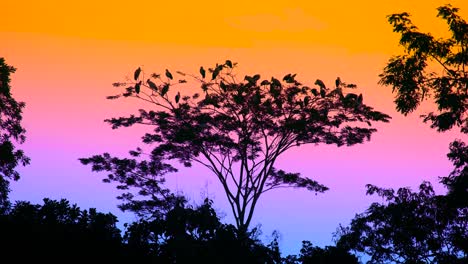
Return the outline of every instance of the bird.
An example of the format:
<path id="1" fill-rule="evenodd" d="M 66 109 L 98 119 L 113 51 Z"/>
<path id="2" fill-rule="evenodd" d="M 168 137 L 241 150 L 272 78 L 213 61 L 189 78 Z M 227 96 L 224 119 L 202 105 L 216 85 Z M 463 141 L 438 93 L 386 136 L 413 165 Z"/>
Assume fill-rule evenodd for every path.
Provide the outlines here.
<path id="1" fill-rule="evenodd" d="M 205 78 L 206 72 L 204 68 L 202 67 L 200 67 L 200 73 L 202 76 L 202 78 Z"/>
<path id="2" fill-rule="evenodd" d="M 172 80 L 173 78 L 172 74 L 170 73 L 168 69 L 167 68 L 165 73 L 166 77 L 167 77 Z"/>
<path id="3" fill-rule="evenodd" d="M 337 89 L 339 86 L 340 86 L 341 82 L 340 76 L 339 78 L 338 76 L 335 82 L 336 86 Z"/>

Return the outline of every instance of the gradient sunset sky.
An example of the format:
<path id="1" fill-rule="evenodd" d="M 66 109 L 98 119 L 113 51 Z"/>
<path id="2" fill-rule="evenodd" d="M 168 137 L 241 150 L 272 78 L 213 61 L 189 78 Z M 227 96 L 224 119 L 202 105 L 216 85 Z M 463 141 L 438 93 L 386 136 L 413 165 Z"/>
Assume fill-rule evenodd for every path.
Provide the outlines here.
<path id="1" fill-rule="evenodd" d="M 461 15 L 468 19 L 468 1 L 429 1 L 425 0 L 371 1 L 133 1 L 17 1 L 1 2 L 0 56 L 19 70 L 12 76 L 12 92 L 17 99 L 26 102 L 23 124 L 27 130 L 27 141 L 22 147 L 32 161 L 30 166 L 20 169 L 22 178 L 12 185 L 11 199 L 39 202 L 45 197 L 57 199 L 66 198 L 84 208 L 93 207 L 116 214 L 122 222 L 135 220 L 131 214 L 123 214 L 117 208 L 116 192 L 113 185 L 101 183 L 102 176 L 81 165 L 77 159 L 105 152 L 121 156 L 140 144 L 141 128 L 113 130 L 102 121 L 106 118 L 133 113 L 139 108 L 148 108 L 152 106 L 136 100 L 109 101 L 104 98 L 117 92 L 111 83 L 124 80 L 139 66 L 151 72 L 161 72 L 166 68 L 196 73 L 201 65 L 210 66 L 228 59 L 239 63 L 239 72 L 247 74 L 261 73 L 263 77 L 281 77 L 288 73 L 297 73 L 297 79 L 311 85 L 318 78 L 331 85 L 337 76 L 360 87 L 366 103 L 394 117 L 390 123 L 379 125 L 371 141 L 358 146 L 338 148 L 331 146 L 302 146 L 281 156 L 277 167 L 309 176 L 330 187 L 330 191 L 316 196 L 306 191 L 289 189 L 267 193 L 260 202 L 253 223 L 261 223 L 265 239 L 276 229 L 282 234 L 281 246 L 283 253 L 297 253 L 304 239 L 320 246 L 332 244 L 332 234 L 340 223 L 345 225 L 358 213 L 363 212 L 375 199 L 365 196 L 365 184 L 370 183 L 385 187 L 417 186 L 424 180 L 432 181 L 439 191 L 444 191 L 437 183 L 437 177 L 447 175 L 452 168 L 445 155 L 453 138 L 467 138 L 456 131 L 440 134 L 433 130 L 418 117 L 424 109 L 405 117 L 395 112 L 391 88 L 378 86 L 378 77 L 390 56 L 399 53 L 398 38 L 386 20 L 387 15 L 404 11 L 411 12 L 414 23 L 422 30 L 437 36 L 447 36 L 446 24 L 436 16 L 436 8 L 446 3 L 461 8 Z M 215 207 L 225 213 L 224 221 L 233 222 L 225 198 L 215 178 L 202 168 L 182 170 L 168 179 L 171 187 L 183 192 L 195 202 L 200 202 L 206 193 L 215 200 Z"/>

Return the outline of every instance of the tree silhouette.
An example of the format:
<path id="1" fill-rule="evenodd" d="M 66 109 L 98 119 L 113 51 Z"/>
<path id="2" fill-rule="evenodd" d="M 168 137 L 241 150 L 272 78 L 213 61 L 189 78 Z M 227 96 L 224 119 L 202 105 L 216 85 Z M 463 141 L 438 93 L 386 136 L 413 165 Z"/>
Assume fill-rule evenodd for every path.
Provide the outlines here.
<path id="1" fill-rule="evenodd" d="M 459 127 L 463 133 L 468 133 L 468 117 L 467 113 L 468 89 L 468 23 L 456 13 L 460 9 L 447 5 L 438 8 L 438 16 L 445 20 L 449 27 L 451 37 L 447 39 L 433 37 L 430 33 L 423 33 L 411 22 L 409 13 L 392 14 L 387 19 L 393 27 L 393 31 L 401 35 L 400 42 L 406 54 L 392 57 L 381 75 L 380 84 L 390 85 L 396 93 L 395 103 L 398 111 L 406 115 L 416 109 L 424 99 L 432 95 L 437 106 L 437 111 L 423 115 L 425 122 L 432 122 L 431 126 L 439 131 L 444 131 L 451 129 L 454 125 Z M 440 70 L 431 70 L 434 66 L 439 66 Z"/>
<path id="2" fill-rule="evenodd" d="M 20 176 L 18 172 L 14 169 L 20 164 L 23 166 L 29 164 L 29 158 L 25 156 L 23 151 L 15 148 L 14 142 L 21 144 L 25 139 L 25 129 L 21 126 L 22 114 L 22 110 L 25 105 L 23 102 L 18 102 L 11 96 L 10 78 L 10 74 L 15 72 L 15 68 L 6 64 L 4 58 L 0 57 L 0 211 L 5 209 L 8 202 L 9 184 L 9 180 L 18 180 Z"/>
<path id="3" fill-rule="evenodd" d="M 408 188 L 401 188 L 396 192 L 392 189 L 386 189 L 368 185 L 368 194 L 376 194 L 386 200 L 384 203 L 374 203 L 363 213 L 356 216 L 352 221 L 350 227 L 341 227 L 337 233 L 339 237 L 338 246 L 368 254 L 372 258 L 367 263 L 468 263 L 468 147 L 460 140 L 456 140 L 450 144 L 450 152 L 447 156 L 453 163 L 455 168 L 449 176 L 441 177 L 441 181 L 449 190 L 448 195 L 435 195 L 432 185 L 428 182 L 423 182 L 419 188 L 419 192 L 413 192 Z M 395 31 L 401 34 L 400 44 L 405 48 L 405 54 L 391 58 L 380 77 L 382 84 L 391 85 L 396 93 L 395 103 L 398 111 L 406 115 L 415 110 L 426 97 L 433 95 L 437 110 L 424 115 L 424 122 L 431 122 L 431 127 L 441 131 L 446 131 L 458 126 L 463 134 L 468 133 L 467 101 L 468 97 L 468 73 L 466 67 L 468 60 L 468 24 L 457 14 L 458 9 L 447 5 L 438 8 L 438 16 L 443 18 L 448 24 L 452 36 L 448 39 L 436 39 L 430 34 L 420 32 L 412 23 L 407 12 L 390 15 L 388 19 Z M 439 65 L 442 69 L 439 74 L 428 69 Z"/>
<path id="4" fill-rule="evenodd" d="M 359 264 L 358 258 L 350 253 L 345 249 L 334 246 L 327 246 L 323 249 L 316 246 L 314 247 L 310 241 L 303 241 L 299 256 L 294 255 L 290 255 L 286 257 L 283 261 L 284 264 L 296 264 L 300 263 L 305 264 L 333 264 L 337 263 L 344 264 Z"/>
<path id="5" fill-rule="evenodd" d="M 450 144 L 450 151 L 447 155 L 454 165 L 454 169 L 449 176 L 441 177 L 441 182 L 449 189 L 448 196 L 452 205 L 456 207 L 464 208 L 468 208 L 468 146 L 463 142 L 459 140 L 456 140 Z"/>
<path id="6" fill-rule="evenodd" d="M 111 214 L 98 213 L 95 209 L 82 210 L 76 205 L 71 205 L 68 201 L 63 199 L 59 201 L 44 199 L 43 205 L 32 204 L 28 202 L 16 202 L 13 206 L 9 206 L 0 217 L 0 234 L 1 262 L 16 262 L 21 263 L 30 260 L 49 263 L 77 262 L 79 263 L 103 261 L 107 262 L 111 261 L 120 263 L 126 257 L 120 231 L 116 226 L 117 218 Z"/>
<path id="7" fill-rule="evenodd" d="M 128 248 L 132 255 L 140 257 L 141 261 L 155 263 L 280 263 L 279 248 L 266 246 L 257 239 L 255 232 L 250 233 L 249 237 L 245 239 L 239 236 L 236 229 L 233 225 L 222 224 L 216 212 L 212 207 L 212 201 L 206 199 L 202 205 L 194 207 L 189 206 L 182 202 L 177 204 L 165 214 L 150 220 L 140 220 L 129 225 L 124 237 Z"/>
<path id="8" fill-rule="evenodd" d="M 296 74 L 287 74 L 281 81 L 275 78 L 261 80 L 261 75 L 246 76 L 240 81 L 234 70 L 236 64 L 228 61 L 207 70 L 201 67 L 199 76 L 177 72 L 182 78 L 176 80 L 169 70 L 162 74 L 153 74 L 148 78 L 140 68 L 135 71 L 132 82 L 116 83 L 115 87 L 127 87 L 123 93 L 107 98 L 134 97 L 149 103 L 155 109 L 147 110 L 140 109 L 139 114 L 105 120 L 115 129 L 139 124 L 151 126 L 154 130 L 143 136 L 142 141 L 153 149 L 148 153 L 139 148 L 129 153 L 136 158 L 128 159 L 113 158 L 107 153 L 80 160 L 84 164 L 93 164 L 93 171 L 110 171 L 107 181 L 118 181 L 121 189 L 140 188 L 148 183 L 153 187 L 141 189 L 140 194 L 159 198 L 163 189 L 159 186 L 164 174 L 176 170 L 169 161 L 176 160 L 189 168 L 194 162 L 204 165 L 217 177 L 223 188 L 232 210 L 239 231 L 246 232 L 252 219 L 255 208 L 262 194 L 273 189 L 287 187 L 305 188 L 315 192 L 325 192 L 328 188 L 307 177 L 281 170 L 274 167 L 278 157 L 291 148 L 305 144 L 329 144 L 350 146 L 368 140 L 377 129 L 370 127 L 373 121 L 389 122 L 389 116 L 377 111 L 363 103 L 362 96 L 346 91 L 356 86 L 344 83 L 338 78 L 333 88 L 328 88 L 321 80 L 317 80 L 314 88 L 303 85 L 295 79 Z M 182 93 L 184 88 L 192 87 L 185 77 L 199 86 L 200 92 L 189 96 Z M 133 205 L 134 194 L 127 193 L 123 198 Z M 177 85 L 182 87 L 178 90 L 172 89 Z"/>
<path id="9" fill-rule="evenodd" d="M 371 185 L 367 186 L 367 194 L 376 194 L 384 199 L 384 203 L 374 203 L 363 213 L 356 215 L 349 227 L 340 227 L 336 235 L 339 239 L 336 246 L 345 251 L 352 250 L 370 255 L 371 259 L 366 263 L 444 263 L 449 264 L 464 263 L 468 262 L 468 211 L 466 191 L 466 183 L 460 183 L 459 181 L 466 179 L 468 161 L 467 156 L 467 148 L 463 142 L 455 141 L 451 145 L 451 151 L 448 158 L 454 163 L 455 168 L 449 176 L 442 177 L 442 181 L 447 187 L 452 188 L 447 195 L 436 195 L 430 182 L 423 182 L 419 188 L 419 192 L 413 192 L 408 188 L 401 188 L 397 190 L 381 188 Z"/>
<path id="10" fill-rule="evenodd" d="M 374 203 L 363 213 L 356 216 L 352 221 L 350 227 L 340 227 L 337 234 L 340 238 L 337 244 L 339 247 L 349 249 L 368 254 L 372 258 L 366 263 L 412 263 L 416 264 L 431 263 L 442 263 L 447 264 L 468 263 L 468 208 L 455 208 L 451 206 L 447 196 L 435 195 L 433 188 L 429 182 L 423 182 L 419 188 L 419 192 L 413 192 L 408 188 L 401 188 L 396 192 L 392 189 L 379 188 L 368 184 L 367 194 L 376 194 L 384 199 L 385 203 Z"/>
<path id="11" fill-rule="evenodd" d="M 438 110 L 424 115 L 424 122 L 432 122 L 431 127 L 441 131 L 446 131 L 454 127 L 459 127 L 462 133 L 468 134 L 468 22 L 458 15 L 459 9 L 448 5 L 438 7 L 438 16 L 445 20 L 449 28 L 451 36 L 447 39 L 433 37 L 430 33 L 422 33 L 411 21 L 407 12 L 388 16 L 388 21 L 393 25 L 394 31 L 401 35 L 400 43 L 404 48 L 405 54 L 391 58 L 380 77 L 380 82 L 385 85 L 390 85 L 396 93 L 395 101 L 397 110 L 406 115 L 416 109 L 425 98 L 432 95 Z M 451 145 L 448 157 L 455 162 L 455 171 L 447 177 L 442 177 L 440 181 L 449 188 L 450 195 L 458 201 L 453 201 L 459 206 L 468 206 L 468 160 L 467 156 L 468 148 L 461 140 L 456 140 Z M 429 67 L 439 66 L 440 71 L 430 71 Z"/>

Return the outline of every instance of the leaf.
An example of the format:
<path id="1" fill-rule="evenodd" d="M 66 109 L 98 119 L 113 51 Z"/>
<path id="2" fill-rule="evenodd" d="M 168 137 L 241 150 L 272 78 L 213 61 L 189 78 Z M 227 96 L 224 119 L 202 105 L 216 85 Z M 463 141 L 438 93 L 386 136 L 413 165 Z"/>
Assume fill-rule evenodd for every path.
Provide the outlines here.
<path id="1" fill-rule="evenodd" d="M 204 77 L 205 79 L 206 73 L 206 72 L 204 68 L 202 67 L 200 67 L 200 73 L 203 79 Z"/>
<path id="2" fill-rule="evenodd" d="M 172 80 L 173 78 L 173 77 L 169 70 L 167 68 L 165 73 L 166 77 Z"/>
<path id="3" fill-rule="evenodd" d="M 112 100 L 117 99 L 122 95 L 115 95 L 113 96 L 107 96 L 106 99 Z"/>
<path id="4" fill-rule="evenodd" d="M 180 99 L 180 93 L 179 91 L 175 97 L 175 102 L 178 103 Z"/>
<path id="5" fill-rule="evenodd" d="M 135 70 L 134 75 L 134 79 L 135 81 L 138 80 L 139 76 L 141 72 L 141 68 L 139 67 Z"/>
<path id="6" fill-rule="evenodd" d="M 169 84 L 165 84 L 162 89 L 161 92 L 161 96 L 164 96 L 169 90 Z"/>
<path id="7" fill-rule="evenodd" d="M 116 87 L 120 87 L 126 85 L 126 83 L 125 83 L 115 82 L 117 83 L 113 83 L 112 86 Z"/>
<path id="8" fill-rule="evenodd" d="M 267 80 L 263 80 L 261 83 L 261 85 L 268 85 L 271 83 Z"/>
<path id="9" fill-rule="evenodd" d="M 225 64 L 230 68 L 234 67 L 233 66 L 232 62 L 230 60 L 226 60 L 226 63 Z"/>

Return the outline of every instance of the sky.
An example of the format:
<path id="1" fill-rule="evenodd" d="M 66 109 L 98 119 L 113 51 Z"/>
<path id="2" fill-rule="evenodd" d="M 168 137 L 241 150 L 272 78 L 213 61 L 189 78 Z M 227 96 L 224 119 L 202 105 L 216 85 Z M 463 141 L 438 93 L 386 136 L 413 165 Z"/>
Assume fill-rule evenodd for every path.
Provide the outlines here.
<path id="1" fill-rule="evenodd" d="M 347 225 L 356 213 L 362 212 L 376 199 L 365 196 L 365 185 L 369 183 L 384 187 L 398 188 L 404 186 L 415 188 L 424 180 L 432 181 L 439 192 L 445 191 L 437 183 L 437 178 L 448 174 L 452 168 L 446 157 L 449 144 L 453 139 L 467 137 L 454 131 L 441 134 L 431 129 L 418 117 L 432 106 L 428 102 L 418 111 L 405 117 L 395 111 L 390 87 L 378 86 L 378 77 L 389 58 L 403 50 L 398 45 L 398 38 L 386 20 L 386 15 L 407 11 L 421 30 L 437 36 L 446 36 L 446 25 L 436 17 L 436 8 L 448 2 L 461 9 L 460 15 L 468 18 L 468 1 L 387 0 L 381 1 L 153 1 L 23 1 L 2 2 L 2 23 L 0 27 L 0 56 L 19 70 L 12 76 L 12 93 L 18 100 L 26 102 L 23 125 L 27 130 L 27 141 L 22 147 L 33 162 L 20 170 L 22 177 L 18 182 L 12 183 L 11 199 L 39 202 L 45 197 L 56 199 L 65 198 L 83 208 L 95 207 L 101 211 L 114 213 L 123 222 L 136 220 L 133 215 L 118 211 L 115 197 L 118 193 L 112 184 L 102 184 L 103 174 L 93 173 L 77 159 L 106 152 L 122 156 L 140 144 L 141 128 L 112 130 L 103 120 L 107 118 L 129 114 L 140 108 L 148 109 L 153 106 L 134 100 L 109 101 L 104 97 L 117 93 L 111 83 L 125 80 L 138 67 L 153 72 L 162 72 L 165 68 L 196 73 L 201 65 L 210 66 L 228 59 L 239 63 L 239 73 L 281 77 L 288 73 L 297 73 L 296 79 L 311 85 L 318 78 L 331 85 L 338 76 L 346 82 L 357 83 L 366 103 L 394 117 L 389 124 L 379 124 L 370 142 L 352 147 L 302 146 L 285 153 L 278 161 L 278 168 L 302 173 L 329 187 L 330 191 L 318 195 L 297 189 L 277 190 L 264 194 L 257 208 L 253 224 L 261 223 L 265 241 L 275 229 L 281 234 L 280 247 L 285 254 L 298 253 L 302 240 L 309 240 L 316 246 L 332 245 L 332 234 L 340 224 Z M 169 179 L 168 185 L 198 203 L 207 195 L 215 200 L 215 206 L 223 215 L 226 222 L 233 222 L 226 200 L 216 179 L 204 168 L 182 169 Z"/>

